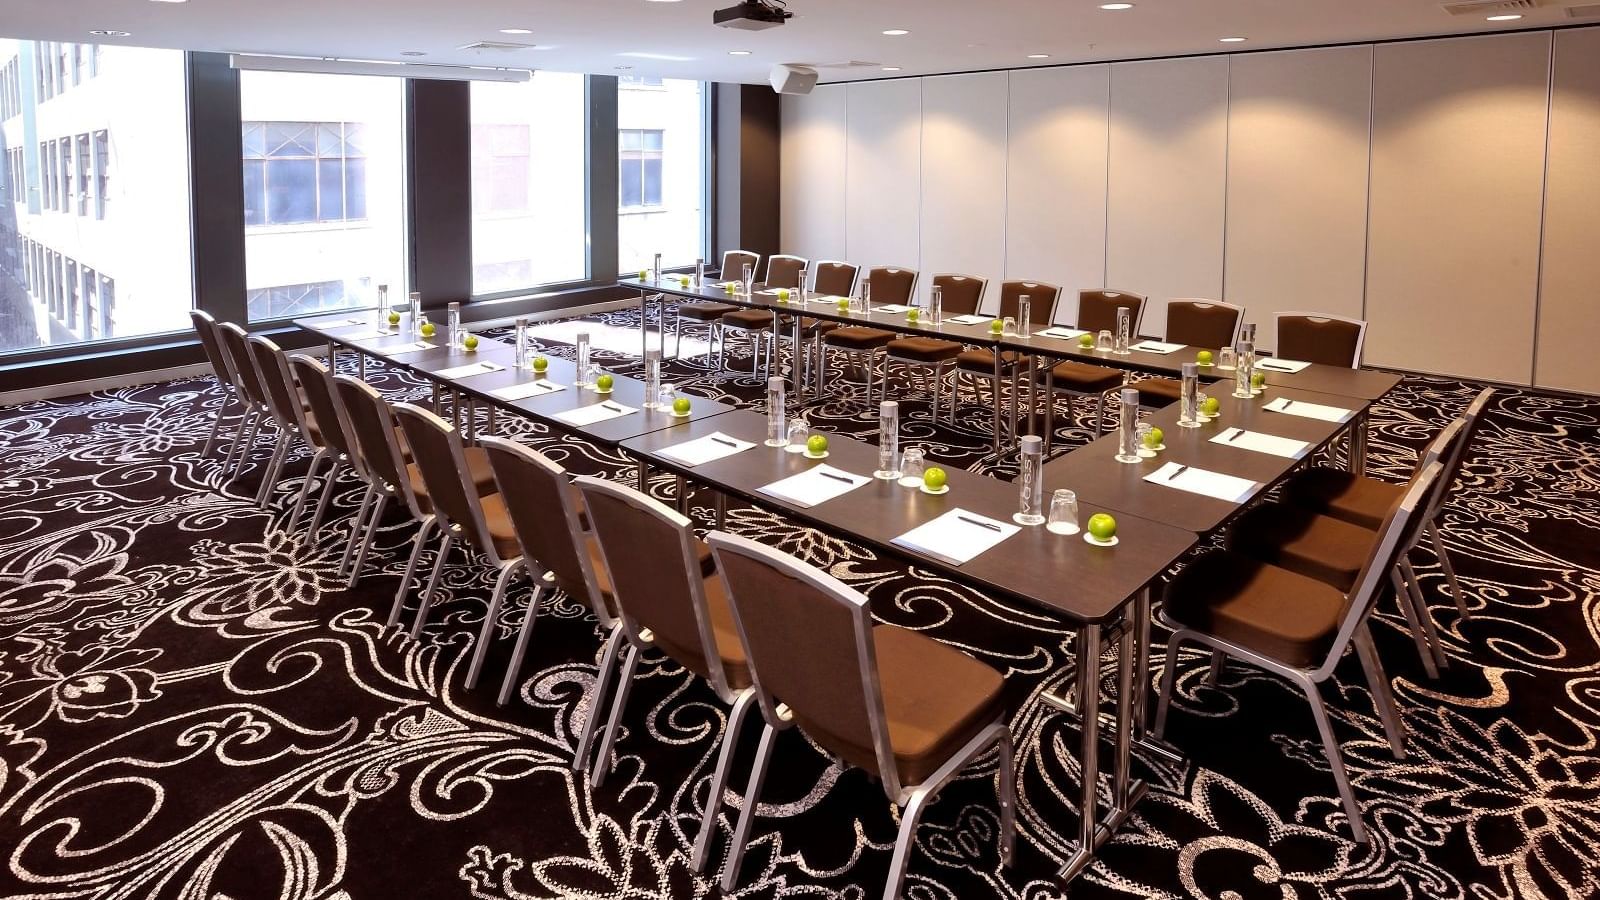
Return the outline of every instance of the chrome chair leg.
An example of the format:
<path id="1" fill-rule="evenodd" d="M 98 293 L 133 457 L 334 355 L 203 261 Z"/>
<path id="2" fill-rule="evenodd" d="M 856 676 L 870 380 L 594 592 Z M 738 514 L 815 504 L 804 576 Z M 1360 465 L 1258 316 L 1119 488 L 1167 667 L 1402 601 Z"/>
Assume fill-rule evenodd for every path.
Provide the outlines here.
<path id="1" fill-rule="evenodd" d="M 1449 664 L 1430 609 L 1421 588 L 1420 582 L 1410 562 L 1402 556 L 1399 567 L 1407 583 L 1416 612 L 1425 633 L 1435 659 L 1440 669 L 1447 669 Z"/>
<path id="2" fill-rule="evenodd" d="M 280 427 L 273 453 L 263 473 L 262 483 L 255 497 L 257 507 L 265 509 L 275 487 L 278 475 L 286 459 L 293 436 L 285 429 Z"/>
<path id="3" fill-rule="evenodd" d="M 512 656 L 497 699 L 497 705 L 504 706 L 508 703 L 512 692 L 515 687 L 522 662 L 524 661 L 543 596 L 551 579 L 548 575 L 537 583 L 529 602 L 525 619 L 519 630 Z"/>
<path id="4" fill-rule="evenodd" d="M 723 872 L 721 883 L 724 892 L 732 892 L 738 880 L 739 871 L 760 796 L 767 773 L 777 731 L 768 723 L 764 728 L 756 757 L 742 802 L 741 814 L 731 841 L 729 853 Z"/>
<path id="5" fill-rule="evenodd" d="M 329 507 L 333 496 L 335 492 L 334 488 L 345 467 L 340 458 L 335 454 L 331 470 L 324 480 L 322 492 L 314 511 L 306 533 L 314 536 L 318 531 Z"/>
<path id="6" fill-rule="evenodd" d="M 1210 663 L 1206 683 L 1210 686 L 1215 687 L 1218 683 L 1221 674 L 1226 664 L 1226 659 L 1224 654 L 1221 650 L 1213 649 L 1211 653 Z"/>
<path id="7" fill-rule="evenodd" d="M 620 625 L 614 625 L 606 639 L 597 671 L 596 681 L 588 699 L 588 710 L 571 766 L 575 772 L 584 772 L 590 762 L 590 751 L 611 683 L 617 673 L 617 658 L 621 645 L 625 638 Z M 511 678 L 509 673 L 507 683 L 502 689 L 502 704 L 510 696 Z"/>
<path id="8" fill-rule="evenodd" d="M 377 492 L 376 485 L 368 484 L 364 493 L 356 514 L 350 522 L 350 531 L 346 542 L 346 546 L 339 565 L 338 572 L 341 577 L 346 577 L 348 567 L 355 552 L 355 548 L 361 536 L 365 532 L 366 518 Z"/>
<path id="9" fill-rule="evenodd" d="M 1182 641 L 1190 634 L 1184 630 L 1173 633 L 1168 643 L 1160 692 L 1155 718 L 1151 732 L 1158 739 L 1163 736 L 1168 712 L 1175 683 L 1178 656 Z"/>
<path id="10" fill-rule="evenodd" d="M 1296 679 L 1307 697 L 1321 737 L 1325 753 L 1347 812 L 1354 840 L 1359 843 L 1367 843 L 1368 837 L 1361 816 L 1361 810 L 1356 801 L 1340 752 L 1339 746 L 1333 734 L 1325 706 L 1316 684 L 1307 679 Z"/>
<path id="11" fill-rule="evenodd" d="M 264 414 L 261 410 L 249 410 L 241 421 L 240 428 L 237 433 L 221 478 L 221 482 L 231 485 L 242 472 L 259 431 Z"/>
<path id="12" fill-rule="evenodd" d="M 713 838 L 716 830 L 727 782 L 744 722 L 757 697 L 754 689 L 745 689 L 737 697 L 730 713 L 727 727 L 722 738 L 718 762 L 710 784 L 710 789 L 698 834 L 692 851 L 691 864 L 695 873 L 704 874 Z"/>
<path id="13" fill-rule="evenodd" d="M 1353 635 L 1353 642 L 1373 694 L 1374 704 L 1392 749 L 1397 759 L 1405 759 L 1405 730 L 1398 714 L 1391 688 L 1372 640 L 1368 624 L 1363 620 Z"/>
<path id="14" fill-rule="evenodd" d="M 922 790 L 915 790 L 900 814 L 900 826 L 892 858 L 884 895 L 885 900 L 898 900 L 915 840 L 915 833 L 930 794 Z"/>
<path id="15" fill-rule="evenodd" d="M 1445 576 L 1460 616 L 1464 619 L 1471 617 L 1463 590 L 1460 585 L 1448 552 L 1443 542 L 1441 533 L 1436 521 L 1430 521 L 1425 528 Z"/>
<path id="16" fill-rule="evenodd" d="M 390 499 L 388 494 L 379 493 L 375 506 L 365 530 L 365 536 L 348 574 L 347 588 L 353 588 L 359 580 L 365 560 L 376 537 L 377 532 Z"/>
<path id="17" fill-rule="evenodd" d="M 1408 627 L 1411 632 L 1426 673 L 1430 679 L 1437 679 L 1439 674 L 1437 664 L 1418 617 L 1415 601 L 1412 597 L 1397 568 L 1391 571 L 1391 582 L 1396 594 L 1396 601 L 1407 622 Z"/>
<path id="18" fill-rule="evenodd" d="M 611 757 L 620 727 L 620 721 L 630 693 L 639 657 L 639 647 L 630 644 L 622 666 L 620 678 L 601 745 L 590 775 L 591 788 L 599 789 L 611 768 Z"/>
<path id="19" fill-rule="evenodd" d="M 413 640 L 419 639 L 432 605 L 435 590 L 451 550 L 454 544 L 454 534 L 446 527 L 441 546 L 430 576 L 422 591 L 418 611 L 409 634 Z"/>
<path id="20" fill-rule="evenodd" d="M 1008 729 L 1002 735 L 999 742 L 998 798 L 1001 808 L 1001 860 L 1003 866 L 1010 866 L 1014 859 L 1017 829 L 1016 824 L 1017 796 L 1015 769 L 1015 755 L 1013 739 Z"/>
<path id="21" fill-rule="evenodd" d="M 465 685 L 468 690 L 475 688 L 487 656 L 489 644 L 493 634 L 494 626 L 507 594 L 511 578 L 518 569 L 523 568 L 523 559 L 519 557 L 501 565 L 484 621 L 466 678 Z M 530 601 L 529 616 L 533 615 L 535 610 Z M 538 600 L 538 592 L 536 588 L 533 600 Z"/>
<path id="22" fill-rule="evenodd" d="M 318 448 L 314 453 L 304 476 L 302 485 L 285 526 L 287 530 L 292 531 L 300 516 L 309 497 L 311 488 L 316 480 L 316 473 L 322 462 L 328 455 L 326 449 Z M 337 472 L 337 460 L 333 469 Z M 330 492 L 324 491 L 325 496 Z"/>
<path id="23" fill-rule="evenodd" d="M 413 548 L 397 591 L 386 627 L 397 627 L 413 576 L 428 539 L 437 521 L 435 517 L 430 515 L 424 519 L 413 541 Z M 373 520 L 374 525 L 377 519 L 376 514 Z M 358 565 L 356 571 L 360 571 Z"/>

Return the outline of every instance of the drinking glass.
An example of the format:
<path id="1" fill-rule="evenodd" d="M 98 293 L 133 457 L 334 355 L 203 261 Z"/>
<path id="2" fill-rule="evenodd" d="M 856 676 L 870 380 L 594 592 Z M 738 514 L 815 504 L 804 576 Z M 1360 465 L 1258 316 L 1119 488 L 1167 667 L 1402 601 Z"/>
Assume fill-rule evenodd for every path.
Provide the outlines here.
<path id="1" fill-rule="evenodd" d="M 747 263 L 742 266 L 742 289 L 743 295 L 747 298 L 752 296 L 754 272 L 754 266 Z"/>
<path id="2" fill-rule="evenodd" d="M 1069 489 L 1057 489 L 1052 494 L 1048 517 L 1047 530 L 1055 534 L 1068 535 L 1080 532 L 1078 505 L 1075 492 Z"/>
<path id="3" fill-rule="evenodd" d="M 925 468 L 925 451 L 920 448 L 913 447 L 903 450 L 899 483 L 902 487 L 916 488 L 922 485 Z"/>
<path id="4" fill-rule="evenodd" d="M 1014 522 L 1026 526 L 1035 526 L 1046 522 L 1043 505 L 1043 438 L 1036 435 L 1026 435 L 1019 439 L 1019 510 L 1013 517 Z"/>
<path id="5" fill-rule="evenodd" d="M 1234 369 L 1236 366 L 1236 355 L 1235 350 L 1231 347 L 1224 347 L 1219 350 L 1217 357 L 1216 364 L 1219 369 Z"/>
<path id="6" fill-rule="evenodd" d="M 1137 389 L 1122 389 L 1120 396 L 1121 400 L 1118 428 L 1118 452 L 1115 460 L 1125 463 L 1140 463 L 1142 459 L 1138 452 L 1139 447 L 1137 429 L 1138 399 L 1139 395 Z"/>
<path id="7" fill-rule="evenodd" d="M 1210 421 L 1217 416 L 1205 413 L 1204 408 L 1209 396 L 1205 391 L 1197 391 L 1196 396 L 1196 404 L 1197 418 L 1202 422 Z"/>
<path id="8" fill-rule="evenodd" d="M 788 432 L 785 417 L 785 380 L 777 375 L 768 379 L 767 402 L 767 438 L 764 445 L 771 447 L 785 447 L 788 442 Z"/>
<path id="9" fill-rule="evenodd" d="M 1002 326 L 1002 334 L 1005 336 L 1015 336 L 1017 333 L 1017 323 L 1015 317 L 1003 317 Z"/>
<path id="10" fill-rule="evenodd" d="M 1099 352 L 1109 352 L 1113 350 L 1113 339 L 1111 330 L 1102 330 L 1098 332 L 1096 339 L 1095 350 Z"/>
<path id="11" fill-rule="evenodd" d="M 1178 421 L 1179 427 L 1190 428 L 1199 427 L 1200 423 L 1198 412 L 1198 363 L 1189 362 L 1182 364 L 1182 371 L 1180 397 L 1180 416 Z"/>
<path id="12" fill-rule="evenodd" d="M 805 450 L 809 435 L 809 429 L 807 423 L 801 418 L 795 418 L 788 426 L 786 451 L 792 453 L 799 453 Z"/>
<path id="13" fill-rule="evenodd" d="M 645 404 L 646 408 L 660 408 L 657 402 L 660 391 L 661 365 L 661 350 L 648 350 L 645 355 L 644 390 Z"/>
<path id="14" fill-rule="evenodd" d="M 1153 426 L 1147 422 L 1140 422 L 1136 427 L 1135 431 L 1138 438 L 1138 448 L 1137 453 L 1139 457 L 1147 459 L 1157 457 L 1157 451 L 1148 447 L 1147 442 L 1148 435 L 1153 431 Z"/>
<path id="15" fill-rule="evenodd" d="M 674 383 L 666 383 L 661 385 L 658 396 L 657 408 L 660 409 L 671 411 L 677 396 Z"/>
<path id="16" fill-rule="evenodd" d="M 587 387 L 592 382 L 585 380 L 589 377 L 590 367 L 590 341 L 588 332 L 578 332 L 575 339 L 576 347 L 576 369 L 579 380 L 576 386 Z"/>
<path id="17" fill-rule="evenodd" d="M 899 465 L 898 402 L 894 401 L 883 401 L 880 405 L 880 423 L 878 468 L 874 473 L 876 478 L 887 480 L 898 480 L 902 474 Z"/>

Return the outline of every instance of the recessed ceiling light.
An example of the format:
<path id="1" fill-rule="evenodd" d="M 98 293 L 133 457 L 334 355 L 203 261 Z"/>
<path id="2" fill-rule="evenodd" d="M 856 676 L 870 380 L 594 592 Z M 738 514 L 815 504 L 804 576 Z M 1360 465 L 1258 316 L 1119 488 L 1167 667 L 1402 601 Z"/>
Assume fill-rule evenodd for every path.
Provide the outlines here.
<path id="1" fill-rule="evenodd" d="M 1100 5 L 1099 9 L 1110 11 L 1118 11 L 1127 10 L 1133 8 L 1135 4 L 1128 2 L 1114 2 L 1110 3 L 1104 3 Z"/>
<path id="2" fill-rule="evenodd" d="M 89 31 L 90 35 L 110 37 L 127 37 L 131 34 L 126 31 L 102 29 L 97 29 Z"/>
<path id="3" fill-rule="evenodd" d="M 1031 54 L 1026 58 L 1033 59 L 1046 59 L 1050 58 L 1048 54 L 1038 53 L 1036 54 Z"/>
<path id="4" fill-rule="evenodd" d="M 1517 14 L 1499 14 L 1487 16 L 1487 21 L 1496 22 L 1511 21 L 1521 19 L 1523 15 Z"/>
<path id="5" fill-rule="evenodd" d="M 400 55 L 408 57 L 421 57 L 426 55 L 426 52 L 412 50 L 410 51 L 402 51 Z"/>
<path id="6" fill-rule="evenodd" d="M 728 55 L 741 56 L 747 56 L 751 55 L 752 51 L 746 50 L 730 50 Z"/>
<path id="7" fill-rule="evenodd" d="M 1229 43 L 1235 43 L 1244 42 L 1247 40 L 1245 37 L 1231 36 L 1229 37 L 1224 37 L 1219 39 L 1220 42 Z"/>
<path id="8" fill-rule="evenodd" d="M 887 36 L 903 36 L 909 34 L 909 31 L 904 29 L 888 29 L 881 33 Z"/>
<path id="9" fill-rule="evenodd" d="M 531 29 L 523 28 L 502 28 L 499 33 L 511 35 L 525 35 L 534 33 Z"/>
<path id="10" fill-rule="evenodd" d="M 613 67 L 617 70 L 624 71 L 631 70 L 633 67 L 630 65 L 620 65 Z"/>
<path id="11" fill-rule="evenodd" d="M 890 72 L 896 72 L 901 71 L 901 67 L 895 66 L 883 66 L 881 71 Z"/>

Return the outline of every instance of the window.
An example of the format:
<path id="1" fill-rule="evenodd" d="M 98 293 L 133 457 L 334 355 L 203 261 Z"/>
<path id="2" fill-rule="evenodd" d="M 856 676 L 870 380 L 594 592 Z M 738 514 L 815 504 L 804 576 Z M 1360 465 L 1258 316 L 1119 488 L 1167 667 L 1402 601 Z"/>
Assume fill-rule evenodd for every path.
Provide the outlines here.
<path id="1" fill-rule="evenodd" d="M 688 266 L 706 255 L 705 198 L 706 137 L 705 94 L 702 82 L 661 78 L 659 86 L 646 86 L 631 82 L 618 84 L 619 178 L 618 256 L 620 272 L 636 271 L 649 267 L 656 253 L 661 253 L 664 266 Z"/>
<path id="2" fill-rule="evenodd" d="M 404 166 L 405 80 L 391 77 L 245 71 L 240 75 L 243 130 L 243 168 L 248 319 L 252 322 L 375 305 L 378 285 L 389 285 L 391 297 L 404 297 L 407 270 Z"/>
<path id="3" fill-rule="evenodd" d="M 275 122 L 247 122 L 243 123 L 246 226 L 294 225 L 315 222 L 339 222 L 366 219 L 367 193 L 363 127 L 359 123 Z"/>
<path id="4" fill-rule="evenodd" d="M 95 218 L 102 220 L 106 218 L 106 211 L 109 194 L 109 140 L 107 131 L 99 131 L 94 134 L 93 164 L 96 177 L 96 184 L 94 193 L 96 208 Z"/>
<path id="5" fill-rule="evenodd" d="M 581 280 L 588 276 L 586 188 L 587 99 L 585 75 L 539 71 L 530 82 L 518 84 L 472 82 L 470 87 L 472 136 L 473 264 L 473 293 L 480 296 L 511 293 L 543 285 Z"/>
<path id="6" fill-rule="evenodd" d="M 81 271 L 81 277 L 85 326 L 91 340 L 99 338 L 103 334 L 103 330 L 98 303 L 98 279 L 96 274 L 91 268 L 83 267 Z"/>
<path id="7" fill-rule="evenodd" d="M 59 180 L 56 209 L 61 212 L 68 212 L 71 208 L 72 186 L 72 165 L 71 161 L 72 145 L 70 137 L 51 142 L 54 150 Z"/>
<path id="8" fill-rule="evenodd" d="M 90 159 L 90 136 L 86 134 L 76 137 L 77 157 L 78 194 L 76 212 L 80 217 L 89 215 L 90 179 L 91 166 Z"/>
<path id="9" fill-rule="evenodd" d="M 659 207 L 662 203 L 662 171 L 663 131 L 658 129 L 644 130 L 622 130 L 619 134 L 619 154 L 620 160 L 619 189 L 623 210 L 645 207 Z"/>

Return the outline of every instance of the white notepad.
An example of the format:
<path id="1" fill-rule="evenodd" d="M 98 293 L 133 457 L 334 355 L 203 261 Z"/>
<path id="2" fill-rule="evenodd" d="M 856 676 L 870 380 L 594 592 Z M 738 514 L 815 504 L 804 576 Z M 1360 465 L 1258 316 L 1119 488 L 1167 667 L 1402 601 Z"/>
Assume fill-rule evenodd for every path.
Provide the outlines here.
<path id="1" fill-rule="evenodd" d="M 804 472 L 767 485 L 757 489 L 762 493 L 781 499 L 801 507 L 811 507 L 843 495 L 872 481 L 870 477 L 855 475 L 826 464 L 820 464 Z"/>
<path id="2" fill-rule="evenodd" d="M 437 378 L 450 379 L 461 379 L 474 376 L 504 371 L 506 367 L 498 363 L 483 361 L 435 371 L 431 374 Z"/>
<path id="3" fill-rule="evenodd" d="M 538 380 L 495 389 L 487 393 L 501 400 L 514 401 L 550 394 L 564 390 L 565 386 L 546 380 Z"/>
<path id="4" fill-rule="evenodd" d="M 425 351 L 430 349 L 434 349 L 437 345 L 424 340 L 419 340 L 408 343 L 384 346 L 360 345 L 363 349 L 380 356 L 389 357 Z"/>
<path id="5" fill-rule="evenodd" d="M 1036 336 L 1060 339 L 1076 339 L 1090 332 L 1061 326 L 1054 326 L 1033 333 Z"/>
<path id="6" fill-rule="evenodd" d="M 659 455 L 691 467 L 717 460 L 745 451 L 755 446 L 753 442 L 742 441 L 720 432 L 716 432 L 709 435 L 667 447 L 659 451 Z"/>
<path id="7" fill-rule="evenodd" d="M 1011 523 L 993 519 L 963 509 L 956 508 L 893 539 L 891 543 L 958 566 L 978 556 L 1019 532 L 1021 528 Z"/>
<path id="8" fill-rule="evenodd" d="M 1293 459 L 1302 458 L 1311 446 L 1307 442 L 1236 428 L 1227 428 L 1209 441 L 1213 443 Z"/>
<path id="9" fill-rule="evenodd" d="M 993 317 L 976 314 L 966 314 L 948 318 L 947 321 L 959 324 L 970 325 L 981 324 L 992 320 Z"/>
<path id="10" fill-rule="evenodd" d="M 1145 340 L 1138 343 L 1131 345 L 1130 349 L 1138 351 L 1160 354 L 1169 354 L 1185 348 L 1186 344 L 1171 343 L 1149 340 Z"/>
<path id="11" fill-rule="evenodd" d="M 892 313 L 903 313 L 915 308 L 911 306 L 902 304 L 889 304 L 873 307 L 873 312 Z"/>
<path id="12" fill-rule="evenodd" d="M 553 417 L 568 424 L 581 427 L 621 417 L 637 412 L 637 409 L 608 401 L 555 414 Z"/>
<path id="13" fill-rule="evenodd" d="M 1148 482 L 1234 503 L 1241 503 L 1256 491 L 1258 484 L 1253 481 L 1207 470 L 1183 466 L 1177 463 L 1167 463 L 1143 479 Z"/>
<path id="14" fill-rule="evenodd" d="M 1354 412 L 1348 409 L 1296 400 L 1290 400 L 1280 397 L 1266 404 L 1263 408 L 1269 411 L 1283 413 L 1330 422 L 1338 423 L 1347 422 Z"/>
<path id="15" fill-rule="evenodd" d="M 1270 371 L 1290 373 L 1297 373 L 1309 367 L 1311 362 L 1274 358 L 1258 358 L 1255 363 L 1256 367 Z"/>

